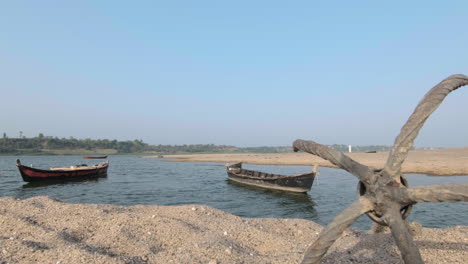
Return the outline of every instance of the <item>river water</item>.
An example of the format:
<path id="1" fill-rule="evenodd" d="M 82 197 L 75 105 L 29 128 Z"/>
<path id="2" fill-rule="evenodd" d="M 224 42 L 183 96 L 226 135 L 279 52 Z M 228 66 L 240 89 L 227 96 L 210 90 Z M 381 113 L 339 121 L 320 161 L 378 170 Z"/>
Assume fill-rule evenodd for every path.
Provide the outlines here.
<path id="1" fill-rule="evenodd" d="M 0 156 L 0 197 L 10 196 L 19 199 L 24 199 L 36 196 L 48 196 L 73 203 L 113 204 L 120 205 L 170 205 L 203 204 L 243 217 L 282 218 L 300 218 L 312 220 L 324 226 L 354 201 L 357 195 L 357 178 L 342 170 L 329 168 L 319 168 L 319 175 L 308 194 L 299 194 L 249 187 L 229 182 L 222 163 L 205 163 L 171 162 L 161 159 L 142 158 L 135 156 L 109 156 L 110 164 L 107 177 L 94 180 L 53 184 L 33 184 L 23 182 L 15 163 L 17 156 Z M 420 222 L 424 227 L 446 227 L 456 225 L 468 225 L 468 202 L 457 203 L 424 203 L 415 205 L 408 220 Z M 85 163 L 92 166 L 101 160 L 85 160 L 80 156 L 20 156 L 21 162 L 25 165 L 32 165 L 37 168 L 62 167 Z M 468 176 L 434 177 L 418 174 L 406 175 L 411 186 L 447 183 L 468 183 Z M 273 173 L 290 174 L 303 173 L 313 169 L 307 166 L 273 166 L 244 164 L 246 168 Z M 353 226 L 362 229 L 368 229 L 371 225 L 371 220 L 363 215 Z"/>

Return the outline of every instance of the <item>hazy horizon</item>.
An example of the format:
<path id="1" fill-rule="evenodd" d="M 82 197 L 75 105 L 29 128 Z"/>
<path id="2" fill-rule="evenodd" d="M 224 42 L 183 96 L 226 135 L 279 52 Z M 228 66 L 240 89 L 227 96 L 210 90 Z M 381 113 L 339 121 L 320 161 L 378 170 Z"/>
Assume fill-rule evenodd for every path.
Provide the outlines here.
<path id="1" fill-rule="evenodd" d="M 1 74 L 0 132 L 16 138 L 22 130 L 25 137 L 34 137 L 40 134 L 62 138 L 134 140 L 138 138 L 151 145 L 211 144 L 244 147 L 267 146 L 290 146 L 295 139 L 310 139 L 322 144 L 369 145 L 392 145 L 401 128 L 425 93 L 440 81 L 453 74 L 468 74 L 468 34 L 465 34 L 468 14 L 468 1 L 452 1 L 448 4 L 436 1 L 396 1 L 385 3 L 370 1 L 341 3 L 300 1 L 291 4 L 275 1 L 237 1 L 233 3 L 213 1 L 187 1 L 122 3 L 112 1 L 86 2 L 46 1 L 4 2 L 0 11 L 0 68 Z M 468 147 L 468 115 L 468 87 L 463 87 L 450 94 L 428 120 L 415 141 L 415 147 Z"/>
<path id="2" fill-rule="evenodd" d="M 143 143 L 150 145 L 172 145 L 176 146 L 189 145 L 206 145 L 213 144 L 219 146 L 225 146 L 243 148 L 253 148 L 270 147 L 274 148 L 276 147 L 280 148 L 287 147 L 292 147 L 292 143 L 289 145 L 233 145 L 225 144 L 203 143 L 199 143 L 177 144 L 170 144 L 150 143 L 143 141 Z M 61 137 L 50 135 L 41 135 L 47 138 L 52 138 L 67 139 L 74 138 L 78 140 L 84 140 L 88 139 L 95 140 L 107 140 L 114 141 L 112 140 L 123 141 L 127 141 L 142 140 L 140 139 L 128 139 L 124 140 L 105 138 L 79 138 L 71 136 L 67 137 Z M 375 146 L 390 147 L 393 145 L 375 144 L 371 144 L 367 145 L 350 145 L 353 147 L 364 147 Z M 17 139 L 22 138 L 33 138 L 38 137 L 38 135 L 29 137 L 23 134 L 16 136 L 11 136 L 7 134 L 7 138 Z M 443 148 L 452 148 L 450 147 L 424 146 L 414 146 L 414 148 L 419 149 L 430 149 L 432 148 L 436 149 Z M 345 146 L 349 146 L 349 144 L 339 143 L 333 143 L 329 144 L 323 144 L 329 146 L 336 145 Z M 464 148 L 468 146 L 461 146 L 459 147 L 453 147 L 456 148 Z"/>

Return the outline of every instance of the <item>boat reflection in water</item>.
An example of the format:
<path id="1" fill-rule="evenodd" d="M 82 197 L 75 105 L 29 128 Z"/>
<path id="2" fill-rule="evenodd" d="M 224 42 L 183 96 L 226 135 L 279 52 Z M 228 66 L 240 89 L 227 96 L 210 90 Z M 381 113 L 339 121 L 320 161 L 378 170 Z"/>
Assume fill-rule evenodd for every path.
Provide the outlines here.
<path id="1" fill-rule="evenodd" d="M 228 186 L 236 189 L 235 193 L 243 193 L 244 198 L 254 199 L 256 200 L 255 205 L 259 202 L 269 204 L 264 208 L 259 208 L 257 207 L 253 208 L 249 205 L 236 203 L 238 207 L 233 213 L 240 216 L 252 217 L 253 211 L 254 210 L 258 212 L 258 217 L 278 217 L 278 211 L 273 212 L 269 212 L 271 207 L 280 208 L 281 212 L 280 214 L 288 217 L 289 218 L 302 218 L 313 219 L 319 216 L 316 208 L 316 204 L 308 194 L 303 192 L 288 192 L 272 189 L 267 189 L 260 187 L 239 183 L 234 181 L 226 180 Z M 247 214 L 242 208 L 249 211 Z M 276 203 L 276 207 L 272 205 Z"/>
<path id="2" fill-rule="evenodd" d="M 42 181 L 28 182 L 22 185 L 22 188 L 27 189 L 39 188 L 42 187 L 55 186 L 59 187 L 65 185 L 83 184 L 92 183 L 96 183 L 102 180 L 105 180 L 106 177 L 101 177 L 97 178 L 78 178 L 66 180 L 59 180 L 61 179 L 54 180 Z"/>

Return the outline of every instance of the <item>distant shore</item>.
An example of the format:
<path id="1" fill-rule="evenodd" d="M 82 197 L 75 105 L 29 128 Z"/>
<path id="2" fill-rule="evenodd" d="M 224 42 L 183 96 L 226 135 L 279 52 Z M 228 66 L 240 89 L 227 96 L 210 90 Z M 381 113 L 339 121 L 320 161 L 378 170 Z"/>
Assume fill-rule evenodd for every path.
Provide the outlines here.
<path id="1" fill-rule="evenodd" d="M 446 149 L 420 150 L 410 151 L 402 167 L 403 173 L 413 173 L 426 174 L 436 176 L 445 176 L 468 175 L 468 148 L 448 148 Z M 163 157 L 174 161 L 193 162 L 223 162 L 227 163 L 238 162 L 242 162 L 252 164 L 277 165 L 312 165 L 317 164 L 323 167 L 335 167 L 331 163 L 316 156 L 306 153 L 285 153 L 277 154 L 273 153 L 258 154 L 260 153 L 244 154 L 231 153 L 233 154 L 203 154 L 181 155 L 166 155 Z M 345 154 L 357 161 L 373 168 L 383 168 L 388 156 L 389 152 L 380 152 L 376 153 L 347 153 Z M 147 156 L 144 158 L 158 158 L 158 156 Z"/>

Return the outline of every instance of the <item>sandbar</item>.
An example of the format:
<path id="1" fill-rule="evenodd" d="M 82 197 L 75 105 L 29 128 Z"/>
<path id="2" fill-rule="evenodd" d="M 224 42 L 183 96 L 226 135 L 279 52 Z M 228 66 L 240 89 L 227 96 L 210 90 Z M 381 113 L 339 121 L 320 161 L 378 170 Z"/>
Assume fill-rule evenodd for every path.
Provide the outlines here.
<path id="1" fill-rule="evenodd" d="M 409 151 L 408 156 L 403 164 L 402 169 L 402 173 L 414 173 L 431 175 L 436 176 L 447 176 L 468 175 L 468 148 L 447 148 L 443 149 L 421 150 L 415 150 Z M 231 154 L 202 154 L 180 155 L 167 155 L 163 157 L 175 161 L 200 162 L 222 162 L 226 163 L 241 162 L 252 164 L 273 165 L 309 165 L 311 166 L 316 164 L 323 167 L 337 167 L 329 162 L 317 156 L 306 153 L 282 153 L 278 154 L 274 153 L 249 153 L 243 154 L 233 153 Z M 380 169 L 384 167 L 388 157 L 389 152 L 378 152 L 376 153 L 345 153 L 346 155 L 359 162 L 375 169 Z M 156 158 L 159 156 L 146 156 L 146 158 Z"/>

